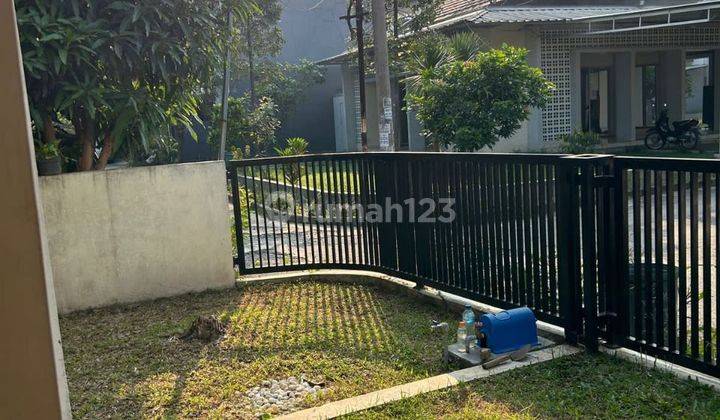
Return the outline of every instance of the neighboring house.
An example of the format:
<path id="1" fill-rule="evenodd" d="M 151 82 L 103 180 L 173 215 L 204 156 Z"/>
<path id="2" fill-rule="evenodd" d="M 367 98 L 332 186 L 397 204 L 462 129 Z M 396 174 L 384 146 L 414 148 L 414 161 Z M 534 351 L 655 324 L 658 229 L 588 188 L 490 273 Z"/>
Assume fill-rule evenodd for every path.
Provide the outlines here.
<path id="1" fill-rule="evenodd" d="M 296 63 L 303 59 L 314 61 L 343 52 L 347 49 L 349 33 L 347 24 L 339 18 L 347 13 L 347 0 L 282 0 L 283 9 L 279 26 L 282 30 L 285 41 L 283 48 L 276 61 Z M 328 67 L 325 76 L 325 82 L 310 88 L 306 91 L 302 101 L 283 122 L 277 136 L 281 140 L 291 137 L 302 137 L 308 140 L 312 151 L 323 151 L 334 150 L 335 138 L 333 115 L 333 96 L 342 88 L 342 75 L 339 67 Z"/>
<path id="2" fill-rule="evenodd" d="M 542 69 L 546 77 L 557 86 L 548 106 L 535 112 L 511 138 L 498 142 L 493 151 L 535 151 L 556 149 L 558 137 L 575 129 L 600 133 L 606 147 L 621 147 L 641 144 L 647 128 L 653 125 L 660 107 L 667 104 L 671 121 L 694 117 L 702 120 L 709 134 L 718 132 L 715 122 L 720 119 L 720 77 L 715 64 L 720 60 L 720 0 L 704 1 L 570 1 L 518 0 L 514 1 L 446 0 L 432 29 L 448 33 L 471 30 L 479 34 L 490 47 L 499 47 L 504 43 L 527 48 L 529 63 Z M 349 52 L 323 61 L 328 65 L 341 67 L 343 74 L 343 103 L 353 105 L 335 113 L 336 127 L 346 127 L 336 143 L 337 150 L 358 150 L 359 134 L 357 70 Z M 402 112 L 404 89 L 401 79 L 395 76 L 393 93 L 396 109 L 396 132 L 400 134 L 400 149 L 423 150 L 425 144 L 413 114 Z M 371 149 L 378 147 L 374 80 L 367 82 L 368 140 Z"/>

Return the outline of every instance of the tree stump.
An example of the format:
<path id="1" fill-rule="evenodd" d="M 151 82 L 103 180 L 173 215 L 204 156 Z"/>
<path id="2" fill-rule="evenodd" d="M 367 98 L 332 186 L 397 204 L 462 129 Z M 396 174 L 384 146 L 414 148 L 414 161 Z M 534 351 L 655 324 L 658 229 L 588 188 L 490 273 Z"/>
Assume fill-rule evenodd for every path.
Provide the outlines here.
<path id="1" fill-rule="evenodd" d="M 226 328 L 224 324 L 214 316 L 200 316 L 195 320 L 187 331 L 178 337 L 183 340 L 188 341 L 193 339 L 197 339 L 207 343 L 219 339 L 225 334 Z"/>

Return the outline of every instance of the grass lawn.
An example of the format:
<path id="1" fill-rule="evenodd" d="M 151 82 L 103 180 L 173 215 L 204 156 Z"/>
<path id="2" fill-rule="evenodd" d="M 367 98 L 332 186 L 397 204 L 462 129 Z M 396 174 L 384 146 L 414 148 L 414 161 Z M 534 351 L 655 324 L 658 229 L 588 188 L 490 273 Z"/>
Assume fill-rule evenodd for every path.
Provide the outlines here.
<path id="1" fill-rule="evenodd" d="M 307 168 L 303 165 L 300 167 L 302 171 L 298 180 L 300 186 L 321 191 L 354 193 L 357 185 L 360 181 L 353 165 L 346 161 L 336 163 L 338 165 L 328 165 L 327 162 L 315 162 L 315 171 L 309 162 Z M 285 169 L 282 165 L 262 166 L 262 171 L 256 168 L 254 174 L 259 178 L 262 172 L 262 179 L 269 179 L 278 181 L 289 185 L 291 184 L 284 174 Z M 248 176 L 252 174 L 248 171 Z"/>
<path id="2" fill-rule="evenodd" d="M 415 380 L 441 372 L 441 338 L 429 330 L 430 319 L 448 320 L 454 316 L 427 304 L 371 286 L 316 282 L 273 286 L 269 285 L 191 295 L 128 306 L 102 309 L 73 314 L 61 318 L 63 344 L 73 412 L 75 418 L 120 417 L 252 417 L 258 410 L 251 406 L 245 392 L 265 380 L 305 376 L 326 382 L 327 391 L 305 400 L 303 406 L 312 406 Z M 228 334 L 217 345 L 171 339 L 172 335 L 186 329 L 197 316 L 213 314 L 228 322 Z"/>
<path id="3" fill-rule="evenodd" d="M 326 392 L 306 397 L 300 407 L 314 406 L 415 380 L 442 372 L 440 348 L 443 339 L 429 330 L 429 319 L 454 320 L 455 316 L 409 297 L 379 289 L 375 286 L 315 282 L 260 286 L 183 296 L 135 305 L 92 310 L 60 318 L 73 413 L 75 418 L 120 417 L 223 417 L 252 418 L 256 412 L 245 392 L 268 379 L 306 376 L 326 383 Z M 393 403 L 349 417 L 354 418 L 521 418 L 592 417 L 615 418 L 657 417 L 720 418 L 720 395 L 705 387 L 607 356 L 582 354 L 512 371 L 473 383 Z M 216 344 L 170 339 L 174 334 L 184 331 L 197 316 L 215 314 L 228 324 L 227 336 Z"/>
<path id="4" fill-rule="evenodd" d="M 405 400 L 347 417 L 362 419 L 417 418 L 475 419 L 497 418 L 677 418 L 720 418 L 720 395 L 708 387 L 677 378 L 669 374 L 644 368 L 638 365 L 602 355 L 577 354 L 545 363 L 511 371 L 479 381 Z"/>

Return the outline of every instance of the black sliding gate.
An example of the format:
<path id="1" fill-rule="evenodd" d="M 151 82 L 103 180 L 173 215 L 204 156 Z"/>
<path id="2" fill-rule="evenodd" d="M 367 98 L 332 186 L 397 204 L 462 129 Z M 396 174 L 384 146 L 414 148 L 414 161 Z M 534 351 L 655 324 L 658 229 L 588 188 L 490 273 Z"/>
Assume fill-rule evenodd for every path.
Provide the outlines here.
<path id="1" fill-rule="evenodd" d="M 389 274 L 503 308 L 529 306 L 540 319 L 563 327 L 570 342 L 582 341 L 591 351 L 601 342 L 631 348 L 720 377 L 718 362 L 720 301 L 716 295 L 720 281 L 720 228 L 717 217 L 720 206 L 720 162 L 707 160 L 632 158 L 598 155 L 485 154 L 480 153 L 350 153 L 229 161 L 228 169 L 235 220 L 236 264 L 241 274 L 324 268 L 366 269 Z"/>

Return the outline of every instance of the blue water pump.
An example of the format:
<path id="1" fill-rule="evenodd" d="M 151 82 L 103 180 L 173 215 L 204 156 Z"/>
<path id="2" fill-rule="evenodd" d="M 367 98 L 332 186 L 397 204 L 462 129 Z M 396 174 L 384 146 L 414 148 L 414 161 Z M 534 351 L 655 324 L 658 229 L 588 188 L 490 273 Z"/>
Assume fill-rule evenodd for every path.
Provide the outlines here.
<path id="1" fill-rule="evenodd" d="M 510 352 L 517 350 L 528 344 L 534 346 L 539 345 L 537 333 L 536 318 L 533 311 L 526 307 L 504 311 L 496 314 L 487 314 L 482 316 L 480 320 L 482 324 L 481 331 L 485 336 L 487 341 L 487 345 L 493 354 L 498 354 Z"/>

